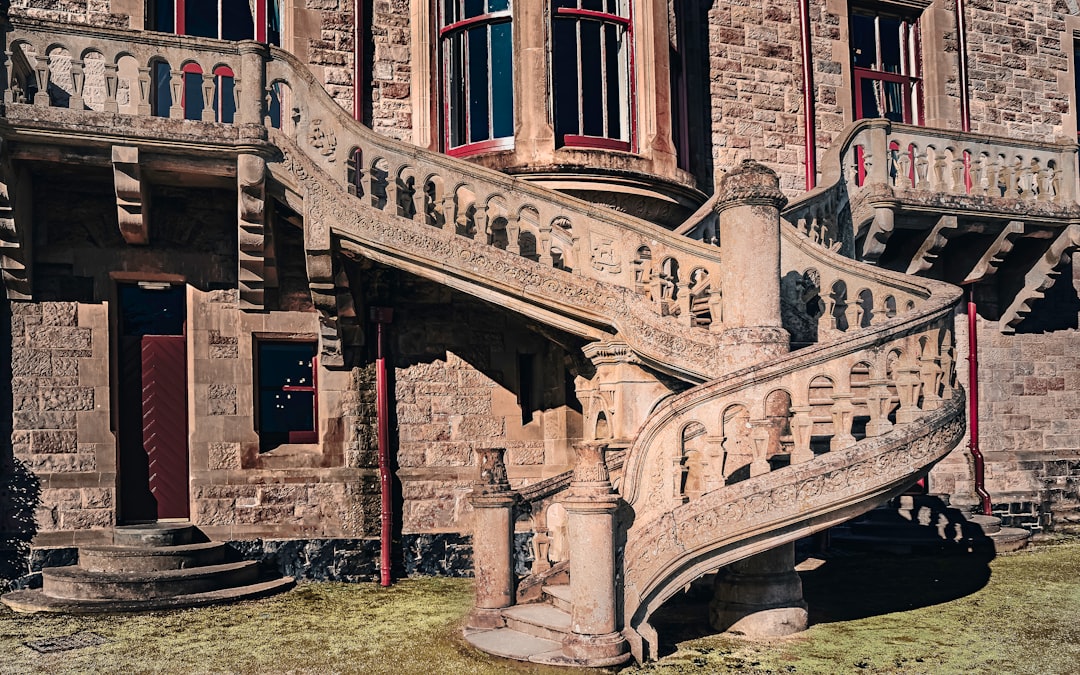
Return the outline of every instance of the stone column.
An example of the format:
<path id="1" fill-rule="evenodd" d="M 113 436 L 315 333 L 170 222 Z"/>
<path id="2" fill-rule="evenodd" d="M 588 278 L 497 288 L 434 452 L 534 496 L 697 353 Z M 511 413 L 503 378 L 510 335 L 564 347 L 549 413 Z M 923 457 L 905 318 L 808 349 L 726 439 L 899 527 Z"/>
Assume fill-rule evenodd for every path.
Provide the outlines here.
<path id="1" fill-rule="evenodd" d="M 235 84 L 240 89 L 238 105 L 235 117 L 237 124 L 263 126 L 264 106 L 267 86 L 264 67 L 268 52 L 266 46 L 252 41 L 244 41 L 239 44 L 241 63 L 240 72 L 235 74 L 239 80 Z"/>
<path id="2" fill-rule="evenodd" d="M 564 653 L 579 665 L 598 666 L 618 664 L 629 658 L 628 644 L 617 628 L 614 540 L 615 513 L 620 499 L 612 490 L 605 458 L 606 443 L 586 442 L 574 445 L 576 461 L 568 498 L 563 503 L 568 515 L 568 528 L 570 552 L 570 581 L 572 605 L 570 638 L 564 643 Z"/>
<path id="3" fill-rule="evenodd" d="M 510 488 L 503 458 L 505 450 L 501 448 L 485 448 L 477 450 L 480 467 L 480 476 L 470 495 L 470 502 L 473 507 L 473 545 L 475 588 L 475 606 L 467 621 L 467 628 L 486 629 L 504 627 L 504 621 L 501 610 L 514 604 L 514 585 L 512 547 L 514 521 L 513 508 L 519 495 Z"/>
<path id="4" fill-rule="evenodd" d="M 778 637 L 802 631 L 808 627 L 807 605 L 803 599 L 801 579 L 794 569 L 794 543 L 788 543 L 729 565 L 718 574 L 714 587 L 714 597 L 710 605 L 710 624 L 719 631 L 737 631 L 754 638 Z"/>
<path id="5" fill-rule="evenodd" d="M 720 271 L 720 285 L 724 299 L 722 340 L 731 346 L 724 350 L 730 359 L 747 364 L 767 360 L 788 352 L 789 336 L 782 326 L 780 295 L 780 210 L 787 201 L 780 189 L 777 175 L 767 167 L 747 159 L 723 178 L 719 186 L 720 197 L 716 205 L 720 243 L 724 263 Z"/>

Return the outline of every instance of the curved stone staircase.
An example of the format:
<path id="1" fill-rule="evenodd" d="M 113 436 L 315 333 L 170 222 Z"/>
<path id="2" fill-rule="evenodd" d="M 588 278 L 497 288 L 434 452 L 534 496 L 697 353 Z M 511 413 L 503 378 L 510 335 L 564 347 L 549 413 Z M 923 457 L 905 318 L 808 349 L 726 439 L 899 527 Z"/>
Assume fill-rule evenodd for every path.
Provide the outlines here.
<path id="1" fill-rule="evenodd" d="M 42 588 L 16 591 L 2 595 L 0 602 L 20 612 L 52 612 L 76 614 L 158 610 L 219 604 L 262 597 L 286 590 L 294 586 L 292 577 L 264 577 L 257 561 L 226 561 L 226 545 L 220 542 L 194 541 L 197 532 L 191 524 L 158 524 L 116 527 L 113 532 L 113 544 L 79 547 L 79 564 L 42 569 Z"/>
<path id="2" fill-rule="evenodd" d="M 263 181 L 272 182 L 288 204 L 302 214 L 309 283 L 321 320 L 321 363 L 339 365 L 356 313 L 340 260 L 360 256 L 491 302 L 589 343 L 583 351 L 597 372 L 583 396 L 587 439 L 611 428 L 605 436 L 580 446 L 574 471 L 521 494 L 509 489 L 500 457 L 488 454 L 474 495 L 477 604 L 466 638 L 486 651 L 518 659 L 566 665 L 610 665 L 655 654 L 657 639 L 649 618 L 663 602 L 698 577 L 859 515 L 899 494 L 952 448 L 963 432 L 963 394 L 955 382 L 951 316 L 960 291 L 938 282 L 901 275 L 852 261 L 836 252 L 845 247 L 810 227 L 780 227 L 782 196 L 753 165 L 733 173 L 718 209 L 719 246 L 702 243 L 632 218 L 466 162 L 388 139 L 352 121 L 301 63 L 285 52 L 260 46 L 156 37 L 141 56 L 170 58 L 179 44 L 208 62 L 229 64 L 241 82 L 234 136 L 215 130 L 237 154 L 241 174 L 240 283 L 243 302 L 258 306 L 264 281 L 262 228 L 256 219 Z M 68 45 L 73 54 L 89 39 L 110 58 L 145 39 L 140 33 L 99 28 L 84 36 L 58 24 L 27 21 L 16 26 L 8 44 Z M 513 522 L 527 517 L 539 552 L 533 575 L 516 584 L 509 555 Z M 39 125 L 49 122 L 38 104 L 8 103 L 9 122 Z M 267 130 L 262 94 L 269 89 L 282 104 L 282 120 Z M 163 133 L 157 125 L 128 120 L 124 140 Z M 639 377 L 631 384 L 610 379 L 619 368 L 631 368 Z M 548 561 L 547 545 L 569 554 Z M 606 454 L 624 449 L 621 465 Z M 837 200 L 821 210 L 847 208 Z"/>

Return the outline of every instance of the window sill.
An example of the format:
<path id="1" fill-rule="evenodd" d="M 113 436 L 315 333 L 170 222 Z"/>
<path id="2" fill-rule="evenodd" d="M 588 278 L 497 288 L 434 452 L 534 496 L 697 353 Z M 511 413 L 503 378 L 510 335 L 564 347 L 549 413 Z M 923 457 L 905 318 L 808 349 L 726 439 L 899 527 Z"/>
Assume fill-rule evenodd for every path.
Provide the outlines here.
<path id="1" fill-rule="evenodd" d="M 323 466 L 323 453 L 321 447 L 318 443 L 289 443 L 279 445 L 268 451 L 252 453 L 243 464 L 244 469 L 280 469 L 303 468 L 319 468 Z"/>
<path id="2" fill-rule="evenodd" d="M 445 154 L 454 157 L 461 158 L 465 158 L 490 152 L 511 151 L 514 149 L 514 141 L 513 137 L 507 137 L 460 146 L 448 149 Z"/>

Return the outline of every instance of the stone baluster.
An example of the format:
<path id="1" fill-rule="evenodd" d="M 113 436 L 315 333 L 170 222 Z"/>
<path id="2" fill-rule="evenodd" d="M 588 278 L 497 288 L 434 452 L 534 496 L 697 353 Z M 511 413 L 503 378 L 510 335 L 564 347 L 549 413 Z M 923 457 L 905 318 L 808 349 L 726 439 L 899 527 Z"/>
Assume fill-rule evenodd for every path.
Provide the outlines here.
<path id="1" fill-rule="evenodd" d="M 989 156 L 985 156 L 983 162 L 985 189 L 985 194 L 992 197 L 1000 197 L 999 176 L 999 166 L 993 158 Z"/>
<path id="2" fill-rule="evenodd" d="M 201 120 L 205 122 L 211 122 L 216 121 L 217 113 L 214 107 L 215 77 L 211 72 L 204 72 L 202 76 L 201 93 L 203 104 L 201 116 Z"/>
<path id="3" fill-rule="evenodd" d="M 888 381 L 884 379 L 872 379 L 868 381 L 867 403 L 870 419 L 866 426 L 865 435 L 869 437 L 879 436 L 886 433 L 892 428 L 893 424 L 888 418 L 892 400 L 892 394 L 888 387 Z"/>
<path id="4" fill-rule="evenodd" d="M 929 162 L 925 149 L 917 151 L 915 158 L 915 188 L 919 190 L 926 190 L 931 189 L 928 182 Z"/>
<path id="5" fill-rule="evenodd" d="M 399 175 L 396 167 L 390 166 L 386 175 L 385 194 L 385 204 L 382 209 L 395 216 L 400 215 L 399 192 Z"/>
<path id="6" fill-rule="evenodd" d="M 793 447 L 790 458 L 791 464 L 799 464 L 812 460 L 815 456 L 811 446 L 813 428 L 814 424 L 811 416 L 812 406 L 794 406 L 789 409 L 792 414 L 790 425 L 793 441 Z"/>
<path id="7" fill-rule="evenodd" d="M 900 406 L 896 413 L 897 424 L 908 424 L 917 419 L 919 413 L 918 402 L 921 385 L 919 368 L 912 366 L 904 366 L 896 369 L 896 388 L 900 402 Z"/>
<path id="8" fill-rule="evenodd" d="M 768 460 L 770 453 L 770 437 L 770 421 L 766 419 L 750 421 L 751 431 L 750 437 L 753 453 L 750 468 L 750 478 L 771 472 L 771 466 Z"/>
<path id="9" fill-rule="evenodd" d="M 49 107 L 50 103 L 50 98 L 47 90 L 50 78 L 50 70 L 47 55 L 39 53 L 35 59 L 35 72 L 37 85 L 37 89 L 33 101 L 33 105 Z"/>
<path id="10" fill-rule="evenodd" d="M 852 400 L 852 393 L 835 393 L 831 396 L 834 403 L 830 411 L 832 419 L 834 433 L 830 443 L 830 450 L 834 451 L 842 449 L 854 444 L 856 440 L 851 431 L 854 418 L 855 407 Z"/>
<path id="11" fill-rule="evenodd" d="M 477 240 L 489 245 L 492 243 L 489 219 L 488 208 L 484 205 L 478 202 L 475 207 L 474 217 L 475 231 L 474 236 Z"/>
<path id="12" fill-rule="evenodd" d="M 723 486 L 724 482 L 724 467 L 725 463 L 724 436 L 720 435 L 709 435 L 704 438 L 705 454 L 704 462 L 705 466 L 704 481 L 706 494 Z"/>
<path id="13" fill-rule="evenodd" d="M 691 327 L 693 323 L 693 318 L 691 310 L 692 302 L 692 294 L 690 288 L 690 280 L 686 279 L 676 283 L 677 290 L 676 293 L 675 311 L 678 316 L 678 323 L 684 326 Z"/>
<path id="14" fill-rule="evenodd" d="M 1043 202 L 1051 201 L 1053 197 L 1053 179 L 1055 172 L 1053 168 L 1049 166 L 1039 174 L 1039 192 L 1037 198 L 1038 201 Z"/>
<path id="15" fill-rule="evenodd" d="M 12 59 L 12 52 L 6 48 L 3 53 L 3 81 L 5 88 L 3 99 L 5 103 L 16 103 L 16 91 L 19 87 Z"/>
<path id="16" fill-rule="evenodd" d="M 533 538 L 533 548 L 534 558 L 531 573 L 534 575 L 541 575 L 552 567 L 548 557 L 551 543 L 550 538 L 545 530 L 537 529 Z"/>
<path id="17" fill-rule="evenodd" d="M 967 190 L 966 179 L 966 159 L 962 151 L 958 151 L 956 156 L 953 157 L 952 162 L 951 178 L 952 182 L 951 191 L 954 194 L 966 194 Z"/>
<path id="18" fill-rule="evenodd" d="M 935 155 L 932 170 L 931 189 L 936 192 L 946 192 L 945 178 L 946 172 L 946 165 L 947 161 L 943 151 L 935 149 Z"/>
<path id="19" fill-rule="evenodd" d="M 501 610 L 512 605 L 514 601 L 513 540 L 514 521 L 513 509 L 519 495 L 509 487 L 504 460 L 505 449 L 500 448 L 486 448 L 476 450 L 480 466 L 480 475 L 470 494 L 470 502 L 473 508 L 473 547 L 476 603 L 467 621 L 468 627 L 478 629 L 499 628 L 505 625 Z"/>
<path id="20" fill-rule="evenodd" d="M 942 371 L 942 399 L 947 401 L 951 399 L 955 388 L 954 385 L 955 367 L 954 352 L 951 333 L 946 333 L 945 342 L 942 350 L 940 363 Z"/>
<path id="21" fill-rule="evenodd" d="M 879 292 L 876 297 L 873 306 L 871 320 L 871 325 L 877 325 L 883 323 L 889 319 L 889 309 L 886 301 L 887 295 L 883 292 Z"/>
<path id="22" fill-rule="evenodd" d="M 864 167 L 867 183 L 880 184 L 888 184 L 889 180 L 888 175 L 889 167 L 888 162 L 889 152 L 888 133 L 890 124 L 886 119 L 871 121 L 868 128 L 869 142 L 868 151 L 864 153 Z"/>
<path id="23" fill-rule="evenodd" d="M 183 119 L 185 115 L 184 108 L 182 104 L 183 98 L 184 75 L 183 71 L 176 69 L 172 69 L 170 73 L 170 80 L 169 84 L 172 104 L 169 109 L 169 119 Z"/>
<path id="24" fill-rule="evenodd" d="M 417 172 L 414 180 L 412 192 L 413 212 L 414 221 L 422 225 L 426 225 L 429 223 L 428 214 L 428 202 L 427 193 L 425 189 L 426 185 L 422 183 Z"/>
<path id="25" fill-rule="evenodd" d="M 940 407 L 942 403 L 942 399 L 938 392 L 941 384 L 943 371 L 940 365 L 940 358 L 935 354 L 928 354 L 919 358 L 920 364 L 919 372 L 923 402 L 922 403 L 922 410 L 934 410 Z"/>
<path id="26" fill-rule="evenodd" d="M 139 67 L 138 71 L 137 86 L 137 90 L 130 93 L 138 96 L 138 102 L 136 111 L 139 116 L 150 116 L 152 111 L 150 100 L 150 96 L 152 91 L 151 82 L 150 67 Z"/>
<path id="27" fill-rule="evenodd" d="M 898 152 L 897 159 L 897 172 L 896 183 L 898 188 L 902 190 L 912 189 L 914 185 L 912 178 L 912 165 L 911 156 L 908 151 L 902 149 Z"/>
<path id="28" fill-rule="evenodd" d="M 848 325 L 848 330 L 855 330 L 861 327 L 864 311 L 857 298 L 849 298 L 844 309 L 845 318 Z"/>
<path id="29" fill-rule="evenodd" d="M 539 225 L 538 256 L 538 262 L 543 265 L 548 266 L 552 266 L 554 261 L 551 253 L 552 239 L 552 225 L 549 223 Z"/>
<path id="30" fill-rule="evenodd" d="M 456 227 L 457 212 L 456 205 L 456 195 L 451 191 L 443 196 L 441 204 L 442 217 L 444 226 L 448 226 L 452 232 Z"/>
<path id="31" fill-rule="evenodd" d="M 571 568 L 570 580 L 571 602 L 571 634 L 564 642 L 564 653 L 571 658 L 589 662 L 600 662 L 619 657 L 627 652 L 628 646 L 617 624 L 617 604 L 615 580 L 614 517 L 620 500 L 612 489 L 605 457 L 606 443 L 586 442 L 575 444 L 575 464 L 569 495 L 563 504 L 567 512 Z"/>
<path id="32" fill-rule="evenodd" d="M 118 66 L 114 63 L 110 63 L 106 62 L 104 66 L 105 73 L 106 95 L 106 99 L 104 103 L 104 112 L 109 113 L 117 113 L 119 109 L 117 97 L 118 91 Z"/>
<path id="33" fill-rule="evenodd" d="M 520 219 L 518 215 L 508 215 L 506 218 L 506 233 L 508 241 L 507 247 L 507 251 L 514 254 L 520 255 L 521 251 L 519 238 L 520 230 Z"/>
<path id="34" fill-rule="evenodd" d="M 84 62 L 76 59 L 71 59 L 72 94 L 69 99 L 68 105 L 69 109 L 80 111 L 85 110 L 85 100 L 83 94 L 85 81 Z"/>
<path id="35" fill-rule="evenodd" d="M 239 43 L 240 67 L 240 72 L 236 73 L 243 82 L 243 92 L 239 97 L 237 104 L 235 120 L 239 124 L 252 124 L 262 126 L 266 115 L 265 102 L 266 97 L 261 94 L 267 90 L 266 78 L 264 63 L 269 50 L 265 45 L 249 41 Z M 362 167 L 356 166 L 358 172 Z"/>
<path id="36" fill-rule="evenodd" d="M 1021 176 L 1022 167 L 1021 162 L 1018 158 L 1015 163 L 1011 166 L 1007 164 L 1003 165 L 1004 179 L 1006 187 L 1004 197 L 1011 199 L 1017 198 L 1022 193 Z"/>

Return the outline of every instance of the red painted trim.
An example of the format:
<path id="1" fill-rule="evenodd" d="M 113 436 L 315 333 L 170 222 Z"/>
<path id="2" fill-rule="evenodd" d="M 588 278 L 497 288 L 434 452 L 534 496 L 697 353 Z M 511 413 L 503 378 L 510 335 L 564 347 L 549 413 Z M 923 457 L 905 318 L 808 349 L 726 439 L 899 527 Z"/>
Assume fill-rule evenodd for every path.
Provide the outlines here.
<path id="1" fill-rule="evenodd" d="M 198 74 L 203 74 L 201 67 L 198 63 L 193 62 L 189 62 L 184 64 L 181 69 L 183 73 Z"/>
<path id="2" fill-rule="evenodd" d="M 222 65 L 214 69 L 213 74 L 220 77 L 235 77 L 234 71 L 230 67 Z"/>
<path id="3" fill-rule="evenodd" d="M 512 19 L 512 14 L 508 11 L 480 15 L 459 21 L 445 26 L 440 29 L 440 37 L 443 37 L 450 33 L 461 31 L 477 25 L 485 24 L 489 25 L 493 24 L 510 22 Z"/>
<path id="4" fill-rule="evenodd" d="M 385 587 L 391 586 L 391 558 L 393 514 L 392 509 L 392 482 L 389 451 L 389 395 L 385 349 L 385 327 L 392 321 L 393 309 L 381 307 L 371 307 L 371 318 L 376 326 L 376 395 L 377 437 L 381 493 L 380 584 Z"/>
<path id="5" fill-rule="evenodd" d="M 627 27 L 630 27 L 630 18 L 604 12 L 574 8 L 569 8 L 559 7 L 556 12 L 556 17 L 565 16 L 570 16 L 580 18 L 600 20 L 598 21 L 617 23 Z"/>
<path id="6" fill-rule="evenodd" d="M 185 0 L 175 0 L 175 13 L 174 28 L 177 35 L 186 35 L 186 9 Z"/>
<path id="7" fill-rule="evenodd" d="M 265 43 L 267 42 L 267 20 L 268 16 L 267 3 L 274 0 L 256 0 L 255 4 L 254 19 L 254 40 Z"/>
<path id="8" fill-rule="evenodd" d="M 573 135 L 567 134 L 563 136 L 563 147 L 574 147 L 595 148 L 607 150 L 612 150 L 628 152 L 632 151 L 632 146 L 630 142 L 607 138 L 581 135 Z"/>
<path id="9" fill-rule="evenodd" d="M 447 149 L 445 154 L 455 157 L 467 157 L 484 153 L 489 152 L 511 150 L 514 148 L 514 137 L 510 136 L 482 141 Z"/>
<path id="10" fill-rule="evenodd" d="M 811 27 L 809 15 L 809 0 L 801 0 L 799 5 L 801 36 L 803 89 L 804 135 L 805 170 L 805 182 L 806 190 L 812 190 L 816 185 L 817 170 L 816 159 L 816 110 L 813 71 L 813 56 L 811 46 Z"/>

